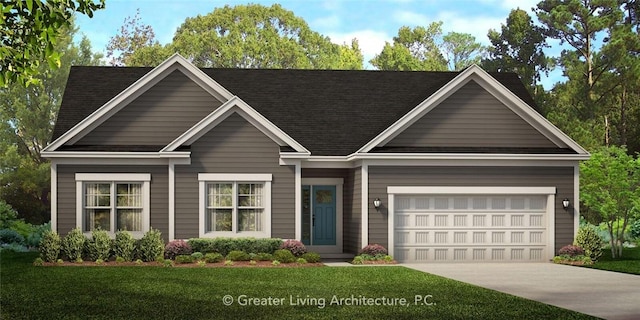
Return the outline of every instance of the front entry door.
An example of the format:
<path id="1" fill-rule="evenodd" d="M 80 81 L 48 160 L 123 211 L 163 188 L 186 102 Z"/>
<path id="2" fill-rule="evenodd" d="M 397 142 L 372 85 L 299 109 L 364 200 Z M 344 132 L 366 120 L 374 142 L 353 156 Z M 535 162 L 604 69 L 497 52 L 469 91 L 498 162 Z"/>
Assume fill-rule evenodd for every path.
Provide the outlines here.
<path id="1" fill-rule="evenodd" d="M 311 245 L 336 245 L 336 185 L 312 185 L 310 186 L 303 186 L 303 198 L 304 214 L 307 215 L 304 220 L 308 221 L 308 224 L 303 223 L 303 226 L 308 228 L 309 233 L 303 231 L 303 243 Z"/>

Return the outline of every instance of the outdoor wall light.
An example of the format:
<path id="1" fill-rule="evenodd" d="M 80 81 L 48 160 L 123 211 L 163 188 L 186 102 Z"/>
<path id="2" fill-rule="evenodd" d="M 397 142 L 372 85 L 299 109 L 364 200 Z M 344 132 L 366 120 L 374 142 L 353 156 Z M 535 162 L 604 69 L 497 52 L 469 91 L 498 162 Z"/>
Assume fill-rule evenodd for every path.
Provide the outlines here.
<path id="1" fill-rule="evenodd" d="M 373 202 L 375 209 L 379 209 L 379 208 L 381 204 L 381 200 L 378 198 L 376 198 Z"/>
<path id="2" fill-rule="evenodd" d="M 568 210 L 570 205 L 570 200 L 566 198 L 562 200 L 562 205 L 565 210 Z"/>

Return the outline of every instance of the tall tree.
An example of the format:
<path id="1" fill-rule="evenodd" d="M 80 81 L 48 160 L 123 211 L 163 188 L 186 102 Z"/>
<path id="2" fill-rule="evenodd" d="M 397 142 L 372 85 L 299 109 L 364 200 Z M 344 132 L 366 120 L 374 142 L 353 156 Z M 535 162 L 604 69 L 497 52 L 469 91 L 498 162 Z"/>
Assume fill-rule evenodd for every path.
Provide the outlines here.
<path id="1" fill-rule="evenodd" d="M 398 32 L 398 35 L 393 38 L 393 43 L 386 43 L 380 54 L 376 55 L 369 63 L 381 70 L 402 70 L 444 71 L 448 70 L 447 61 L 440 50 L 438 42 L 442 32 L 441 30 L 442 22 L 433 22 L 427 28 L 419 26 L 412 29 L 406 26 L 401 27 Z"/>
<path id="2" fill-rule="evenodd" d="M 624 148 L 612 146 L 603 148 L 593 153 L 589 160 L 581 164 L 580 169 L 582 173 L 580 186 L 581 197 L 585 205 L 599 213 L 606 224 L 610 235 L 611 252 L 614 258 L 622 256 L 622 244 L 624 240 L 624 231 L 631 220 L 640 218 L 640 161 L 627 154 Z M 622 222 L 622 226 L 617 225 Z"/>
<path id="3" fill-rule="evenodd" d="M 14 83 L 0 89 L 0 103 L 3 107 L 0 112 L 0 197 L 17 210 L 21 216 L 31 222 L 40 223 L 45 222 L 49 206 L 50 179 L 49 174 L 49 163 L 40 156 L 40 152 L 50 140 L 55 118 L 60 105 L 69 70 L 71 65 L 94 65 L 99 64 L 101 56 L 92 53 L 90 42 L 85 36 L 78 45 L 71 43 L 76 30 L 69 28 L 61 29 L 54 50 L 61 53 L 61 67 L 57 69 L 50 69 L 45 65 L 39 66 L 37 77 L 39 81 L 27 87 L 19 83 Z"/>
<path id="4" fill-rule="evenodd" d="M 155 43 L 139 47 L 129 56 L 128 65 L 156 65 L 174 52 L 178 52 L 200 67 L 276 68 L 319 69 L 361 69 L 363 64 L 360 50 L 356 43 L 340 45 L 332 43 L 330 39 L 312 30 L 302 18 L 276 4 L 269 7 L 254 4 L 221 7 L 206 15 L 189 18 L 178 28 L 171 43 L 163 47 Z"/>
<path id="5" fill-rule="evenodd" d="M 535 96 L 542 90 L 538 84 L 540 80 L 541 73 L 549 71 L 549 61 L 542 50 L 548 46 L 542 33 L 541 28 L 535 25 L 532 19 L 526 11 L 520 9 L 516 9 L 511 11 L 500 31 L 493 30 L 489 30 L 488 34 L 491 44 L 488 50 L 488 55 L 487 59 L 483 60 L 482 64 L 485 69 L 490 71 L 513 72 L 517 73 L 529 90 L 530 93 Z"/>
<path id="6" fill-rule="evenodd" d="M 73 16 L 76 12 L 92 17 L 95 10 L 103 9 L 105 0 L 96 1 L 90 0 L 1 0 L 0 4 L 0 16 L 3 20 L 0 24 L 0 86 L 15 82 L 27 85 L 39 82 L 40 61 L 47 61 L 49 68 L 58 68 L 61 64 L 61 55 L 55 48 L 63 30 L 71 25 Z"/>
<path id="7" fill-rule="evenodd" d="M 110 38 L 106 48 L 106 58 L 109 59 L 109 64 L 116 66 L 132 65 L 131 58 L 132 54 L 141 48 L 146 47 L 152 47 L 159 46 L 159 42 L 155 39 L 155 33 L 150 25 L 143 24 L 140 15 L 138 8 L 134 17 L 126 17 L 123 24 L 120 29 L 120 33 Z"/>
<path id="8" fill-rule="evenodd" d="M 473 64 L 479 64 L 486 51 L 486 48 L 476 41 L 475 37 L 469 34 L 463 33 L 451 32 L 443 36 L 442 50 L 447 58 L 450 70 L 457 71 L 461 70 Z"/>

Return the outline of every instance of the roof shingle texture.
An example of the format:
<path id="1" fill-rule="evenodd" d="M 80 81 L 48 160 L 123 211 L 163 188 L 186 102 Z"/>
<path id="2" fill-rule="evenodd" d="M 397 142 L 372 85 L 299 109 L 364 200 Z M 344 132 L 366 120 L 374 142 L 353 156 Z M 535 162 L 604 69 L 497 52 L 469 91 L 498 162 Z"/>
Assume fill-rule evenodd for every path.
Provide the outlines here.
<path id="1" fill-rule="evenodd" d="M 236 69 L 201 69 L 209 76 L 232 93 L 240 98 L 305 147 L 315 155 L 347 155 L 356 151 L 459 74 L 458 72 L 410 72 L 376 71 Z M 116 67 L 72 67 L 51 141 L 59 137 L 152 69 L 148 68 Z M 526 103 L 535 108 L 534 102 L 517 76 L 512 73 L 491 73 L 491 75 Z"/>

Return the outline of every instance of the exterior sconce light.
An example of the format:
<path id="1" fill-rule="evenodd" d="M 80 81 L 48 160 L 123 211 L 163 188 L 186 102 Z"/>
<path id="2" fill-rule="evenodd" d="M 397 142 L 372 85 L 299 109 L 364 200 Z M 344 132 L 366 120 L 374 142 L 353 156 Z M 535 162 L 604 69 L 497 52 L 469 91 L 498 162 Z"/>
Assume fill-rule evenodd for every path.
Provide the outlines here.
<path id="1" fill-rule="evenodd" d="M 562 205 L 565 210 L 569 211 L 570 204 L 570 200 L 566 198 L 562 200 Z"/>
<path id="2" fill-rule="evenodd" d="M 376 198 L 373 202 L 375 209 L 378 210 L 381 204 L 381 200 L 378 198 Z"/>

